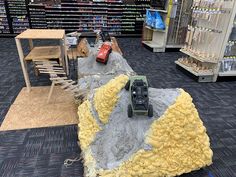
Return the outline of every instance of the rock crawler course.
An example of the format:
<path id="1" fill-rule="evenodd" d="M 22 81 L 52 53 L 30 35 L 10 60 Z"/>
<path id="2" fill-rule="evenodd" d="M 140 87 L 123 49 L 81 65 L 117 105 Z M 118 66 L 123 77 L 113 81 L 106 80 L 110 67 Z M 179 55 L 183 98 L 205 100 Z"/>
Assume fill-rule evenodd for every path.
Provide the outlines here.
<path id="1" fill-rule="evenodd" d="M 79 60 L 79 84 L 81 90 L 86 90 L 86 100 L 78 107 L 79 123 L 79 127 L 78 136 L 84 162 L 84 166 L 85 176 L 92 177 L 100 176 L 105 177 L 165 177 L 176 176 L 196 170 L 211 164 L 213 154 L 210 148 L 209 137 L 189 94 L 182 89 L 161 89 L 149 88 L 149 98 L 154 110 L 154 116 L 150 118 L 146 116 L 138 116 L 134 115 L 131 119 L 127 117 L 127 107 L 129 103 L 129 92 L 123 89 L 129 78 L 128 76 L 135 74 L 124 58 L 113 52 L 110 62 L 105 66 L 100 66 L 100 63 L 96 63 L 93 57 Z"/>

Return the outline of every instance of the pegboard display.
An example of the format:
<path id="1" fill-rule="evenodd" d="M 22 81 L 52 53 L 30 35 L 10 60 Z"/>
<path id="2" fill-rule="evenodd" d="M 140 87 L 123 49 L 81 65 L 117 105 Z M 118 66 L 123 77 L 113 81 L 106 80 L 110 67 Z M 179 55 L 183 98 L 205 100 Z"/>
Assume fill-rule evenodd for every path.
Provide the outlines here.
<path id="1" fill-rule="evenodd" d="M 235 17 L 232 30 L 228 41 L 226 45 L 226 46 L 223 59 L 222 58 L 221 63 L 219 75 L 222 76 L 236 76 L 236 15 Z"/>
<path id="2" fill-rule="evenodd" d="M 169 21 L 169 26 L 167 42 L 167 48 L 171 48 L 173 45 L 173 47 L 180 46 L 180 47 L 184 44 L 187 31 L 188 27 L 189 22 L 190 24 L 192 10 L 191 8 L 192 4 L 192 0 L 172 0 L 169 2 L 169 6 L 171 9 L 170 13 L 168 15 L 170 20 Z"/>
<path id="3" fill-rule="evenodd" d="M 232 45 L 231 41 L 228 41 L 234 25 L 234 20 L 236 12 L 236 2 L 232 0 L 217 0 L 213 1 L 205 0 L 194 0 L 192 7 L 192 17 L 191 22 L 188 27 L 187 35 L 185 41 L 185 46 L 180 50 L 189 56 L 189 60 L 193 58 L 198 61 L 200 67 L 208 69 L 207 75 L 204 71 L 199 69 L 197 73 L 193 71 L 195 63 L 181 59 L 175 62 L 176 64 L 198 77 L 200 82 L 216 82 L 218 75 L 224 75 L 225 73 L 220 73 L 220 67 L 225 56 L 228 51 L 227 46 Z M 190 63 L 190 65 L 186 65 L 186 63 Z"/>

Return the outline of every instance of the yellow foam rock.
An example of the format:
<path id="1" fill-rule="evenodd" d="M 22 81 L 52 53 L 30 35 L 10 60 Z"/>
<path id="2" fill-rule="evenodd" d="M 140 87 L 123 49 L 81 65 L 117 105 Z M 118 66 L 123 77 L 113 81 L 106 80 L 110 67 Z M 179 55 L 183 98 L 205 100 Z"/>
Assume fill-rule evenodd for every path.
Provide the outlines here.
<path id="1" fill-rule="evenodd" d="M 101 130 L 95 119 L 92 115 L 91 110 L 91 104 L 88 100 L 86 101 L 78 107 L 79 125 L 80 131 L 78 131 L 78 134 L 80 142 L 81 149 L 84 150 L 88 147 L 93 140 L 97 132 Z"/>
<path id="2" fill-rule="evenodd" d="M 84 167 L 85 174 L 83 174 L 87 177 L 96 177 L 97 172 L 96 169 L 96 162 L 92 155 L 91 149 L 88 147 L 87 149 L 83 151 L 82 155 L 84 160 L 84 166 L 85 168 Z"/>
<path id="3" fill-rule="evenodd" d="M 124 87 L 128 80 L 129 79 L 128 76 L 122 74 L 115 78 L 111 80 L 105 85 L 102 86 L 96 90 L 94 98 L 94 105 L 97 112 L 98 112 L 99 118 L 100 119 L 102 123 L 106 124 L 109 120 L 109 117 L 119 98 L 118 95 L 122 88 Z"/>
<path id="4" fill-rule="evenodd" d="M 210 148 L 209 138 L 207 134 L 204 126 L 193 103 L 190 95 L 181 89 L 180 94 L 177 98 L 175 103 L 169 107 L 163 116 L 153 122 L 146 135 L 146 143 L 152 145 L 152 150 L 147 151 L 143 149 L 141 149 L 137 152 L 128 160 L 122 163 L 118 168 L 110 170 L 101 170 L 98 172 L 101 176 L 108 177 L 167 177 L 175 176 L 190 172 L 211 164 L 213 154 Z"/>

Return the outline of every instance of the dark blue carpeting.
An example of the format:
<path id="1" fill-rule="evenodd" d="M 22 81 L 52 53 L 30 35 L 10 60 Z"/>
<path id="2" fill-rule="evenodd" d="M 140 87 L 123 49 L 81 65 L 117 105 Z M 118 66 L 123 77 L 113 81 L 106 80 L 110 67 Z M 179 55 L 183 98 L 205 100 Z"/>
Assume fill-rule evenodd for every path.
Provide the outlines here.
<path id="1" fill-rule="evenodd" d="M 178 52 L 158 53 L 152 53 L 141 46 L 141 40 L 134 38 L 122 38 L 118 40 L 125 57 L 133 69 L 139 74 L 144 74 L 148 76 L 151 86 L 158 88 L 183 88 L 190 93 L 204 123 L 207 128 L 211 141 L 211 145 L 214 152 L 213 166 L 188 174 L 182 175 L 184 177 L 211 177 L 209 172 L 215 177 L 236 177 L 236 81 L 227 82 L 207 83 L 198 83 L 176 68 L 174 61 L 183 54 Z M 78 161 L 68 168 L 63 167 L 63 163 L 66 158 L 73 158 L 79 155 L 80 150 L 77 144 L 77 125 L 72 126 L 66 126 L 24 130 L 14 131 L 0 132 L 0 176 L 44 177 L 75 176 L 83 176 L 83 171 L 82 164 Z M 0 52 L 1 56 L 0 63 L 0 122 L 1 123 L 10 106 L 21 89 L 24 85 L 23 75 L 21 70 L 14 39 L 2 39 L 0 41 Z M 35 86 L 40 85 L 49 85 L 48 77 L 35 77 L 31 65 L 29 67 L 31 83 Z M 75 72 L 71 75 L 75 78 Z M 24 43 L 25 51 L 26 49 L 26 43 Z"/>

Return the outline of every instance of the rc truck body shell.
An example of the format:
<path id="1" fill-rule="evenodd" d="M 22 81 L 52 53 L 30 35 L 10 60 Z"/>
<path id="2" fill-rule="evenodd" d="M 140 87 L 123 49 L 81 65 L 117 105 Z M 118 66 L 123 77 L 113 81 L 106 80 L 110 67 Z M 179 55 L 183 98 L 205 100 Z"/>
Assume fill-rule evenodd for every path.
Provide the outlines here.
<path id="1" fill-rule="evenodd" d="M 147 115 L 150 117 L 154 116 L 153 115 L 153 110 L 152 105 L 149 104 L 148 86 L 148 82 L 146 76 L 131 76 L 125 87 L 125 89 L 129 91 L 130 103 L 128 106 L 128 116 L 131 117 L 132 117 L 133 114 L 142 115 Z"/>
<path id="2" fill-rule="evenodd" d="M 96 61 L 104 64 L 107 64 L 109 56 L 112 50 L 111 45 L 109 42 L 104 42 L 106 43 L 103 43 L 99 51 L 97 56 Z"/>

